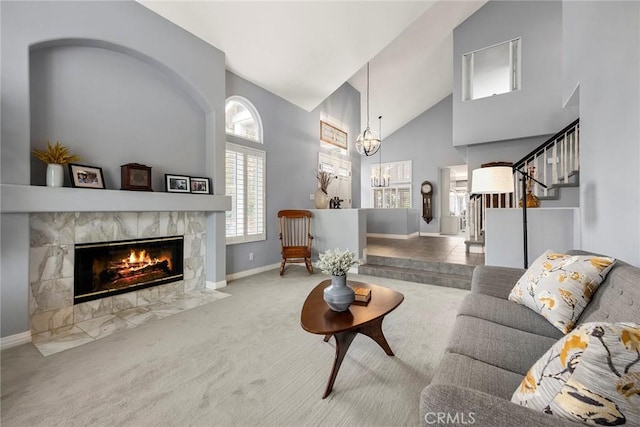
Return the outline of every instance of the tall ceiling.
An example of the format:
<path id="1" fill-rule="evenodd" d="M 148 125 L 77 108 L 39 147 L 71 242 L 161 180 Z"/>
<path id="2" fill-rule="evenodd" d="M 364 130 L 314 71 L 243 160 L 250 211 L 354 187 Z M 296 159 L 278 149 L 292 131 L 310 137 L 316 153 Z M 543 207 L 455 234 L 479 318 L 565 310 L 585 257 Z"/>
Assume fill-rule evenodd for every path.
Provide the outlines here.
<path id="1" fill-rule="evenodd" d="M 370 61 L 370 119 L 372 128 L 377 129 L 378 116 L 383 115 L 383 136 L 388 136 L 452 92 L 453 56 L 452 30 L 484 4 L 486 0 L 390 1 L 243 1 L 138 0 L 143 5 L 224 52 L 228 70 L 308 111 L 312 110 L 347 81 L 361 93 L 362 126 L 366 125 L 366 64 Z"/>

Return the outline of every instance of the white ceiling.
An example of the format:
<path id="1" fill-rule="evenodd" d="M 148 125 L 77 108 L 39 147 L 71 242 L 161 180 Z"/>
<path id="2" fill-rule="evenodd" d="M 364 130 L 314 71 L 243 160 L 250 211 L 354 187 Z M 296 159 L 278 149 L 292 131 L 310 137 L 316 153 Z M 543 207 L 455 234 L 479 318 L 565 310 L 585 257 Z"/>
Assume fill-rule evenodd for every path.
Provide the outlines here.
<path id="1" fill-rule="evenodd" d="M 226 53 L 226 66 L 228 70 L 308 111 L 315 108 L 346 81 L 362 93 L 362 125 L 366 125 L 366 63 L 370 60 L 370 122 L 373 129 L 378 129 L 378 116 L 383 115 L 383 136 L 387 136 L 438 102 L 452 92 L 452 30 L 484 4 L 485 0 L 457 1 L 453 0 L 423 1 L 239 1 L 139 0 L 143 5 Z"/>

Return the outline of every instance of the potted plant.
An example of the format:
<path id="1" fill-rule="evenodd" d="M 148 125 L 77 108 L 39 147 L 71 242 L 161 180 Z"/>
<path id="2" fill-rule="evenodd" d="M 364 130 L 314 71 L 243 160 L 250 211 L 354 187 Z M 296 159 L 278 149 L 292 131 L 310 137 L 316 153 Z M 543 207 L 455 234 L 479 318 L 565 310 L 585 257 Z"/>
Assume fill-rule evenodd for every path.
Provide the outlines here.
<path id="1" fill-rule="evenodd" d="M 326 171 L 321 170 L 317 173 L 316 177 L 320 187 L 316 190 L 314 200 L 315 198 L 315 202 L 316 208 L 321 209 L 327 209 L 329 202 L 329 198 L 327 189 L 333 178 L 331 174 Z"/>
<path id="2" fill-rule="evenodd" d="M 346 276 L 350 267 L 357 263 L 356 253 L 346 250 L 342 252 L 338 249 L 325 251 L 319 254 L 319 261 L 316 266 L 324 273 L 331 275 L 331 285 L 324 289 L 324 299 L 331 310 L 339 312 L 346 311 L 356 298 L 353 289 L 347 286 Z"/>
<path id="3" fill-rule="evenodd" d="M 47 165 L 46 182 L 47 186 L 55 187 L 59 187 L 63 186 L 63 165 L 70 163 L 79 161 L 80 157 L 70 153 L 69 148 L 62 145 L 57 141 L 55 145 L 51 145 L 50 141 L 47 141 L 47 148 L 44 150 L 40 150 L 34 149 L 32 152 L 33 156 Z"/>

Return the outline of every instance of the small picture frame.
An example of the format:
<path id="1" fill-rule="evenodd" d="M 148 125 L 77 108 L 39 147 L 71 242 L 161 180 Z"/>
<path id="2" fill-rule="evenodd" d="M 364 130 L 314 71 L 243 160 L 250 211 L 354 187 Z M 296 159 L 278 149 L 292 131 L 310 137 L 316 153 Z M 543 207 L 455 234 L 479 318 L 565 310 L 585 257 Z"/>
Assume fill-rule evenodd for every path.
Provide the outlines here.
<path id="1" fill-rule="evenodd" d="M 106 189 L 102 168 L 94 166 L 75 164 L 68 164 L 72 187 L 78 188 Z"/>
<path id="2" fill-rule="evenodd" d="M 210 179 L 205 177 L 191 177 L 191 193 L 198 194 L 210 194 Z"/>
<path id="3" fill-rule="evenodd" d="M 165 174 L 165 182 L 166 192 L 179 193 L 190 193 L 191 191 L 190 177 L 188 176 L 177 175 L 169 174 Z"/>

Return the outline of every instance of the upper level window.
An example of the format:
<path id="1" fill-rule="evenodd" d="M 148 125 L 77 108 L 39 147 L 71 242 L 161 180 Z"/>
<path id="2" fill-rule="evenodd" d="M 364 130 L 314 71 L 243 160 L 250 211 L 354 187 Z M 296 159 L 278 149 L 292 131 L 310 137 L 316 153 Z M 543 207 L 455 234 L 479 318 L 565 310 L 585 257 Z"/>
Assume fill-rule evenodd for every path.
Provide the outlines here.
<path id="1" fill-rule="evenodd" d="M 226 133 L 232 135 L 238 136 L 252 141 L 261 143 L 263 142 L 262 125 L 259 114 L 251 102 L 244 98 L 239 96 L 232 96 L 227 99 L 225 108 L 226 120 Z"/>
<path id="2" fill-rule="evenodd" d="M 462 71 L 463 81 L 463 100 L 468 101 L 520 90 L 521 86 L 521 37 L 509 41 L 468 53 L 463 56 L 463 67 Z"/>

